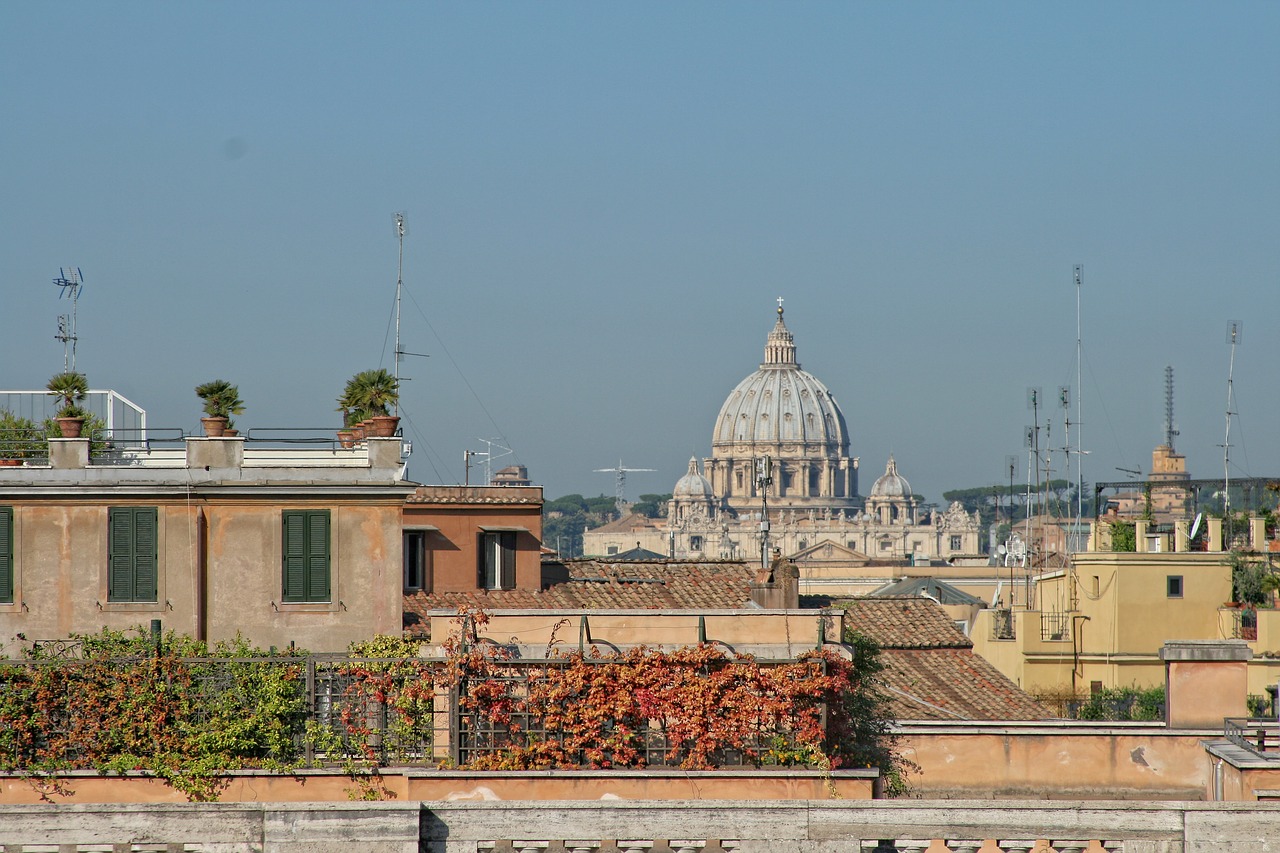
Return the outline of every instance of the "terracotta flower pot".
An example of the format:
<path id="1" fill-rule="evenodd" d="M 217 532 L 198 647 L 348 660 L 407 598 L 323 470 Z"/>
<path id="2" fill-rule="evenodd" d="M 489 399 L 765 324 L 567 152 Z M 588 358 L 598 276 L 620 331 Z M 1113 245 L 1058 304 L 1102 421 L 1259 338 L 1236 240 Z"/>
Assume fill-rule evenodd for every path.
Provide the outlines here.
<path id="1" fill-rule="evenodd" d="M 356 440 L 355 430 L 349 429 L 339 430 L 337 434 L 340 445 L 344 448 L 349 448 L 354 447 Z"/>
<path id="2" fill-rule="evenodd" d="M 394 437 L 400 418 L 395 416 L 375 416 L 371 418 L 372 426 L 371 436 L 375 437 Z"/>
<path id="3" fill-rule="evenodd" d="M 54 419 L 59 426 L 60 431 L 63 438 L 77 438 L 81 437 L 84 419 L 76 417 L 59 417 Z"/>
<path id="4" fill-rule="evenodd" d="M 206 417 L 201 419 L 201 421 L 207 437 L 222 437 L 225 433 L 228 420 L 226 417 Z"/>

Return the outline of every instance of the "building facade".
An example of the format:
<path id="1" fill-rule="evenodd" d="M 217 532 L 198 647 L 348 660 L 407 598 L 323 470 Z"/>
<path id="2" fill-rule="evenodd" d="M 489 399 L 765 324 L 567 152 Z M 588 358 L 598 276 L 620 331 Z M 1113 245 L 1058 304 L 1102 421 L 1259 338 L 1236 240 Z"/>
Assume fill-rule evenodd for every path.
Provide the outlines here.
<path id="1" fill-rule="evenodd" d="M 50 439 L 48 463 L 0 468 L 0 638 L 6 655 L 14 656 L 24 643 L 162 622 L 162 627 L 206 641 L 228 640 L 239 634 L 262 646 L 298 646 L 316 651 L 342 650 L 353 640 L 401 632 L 402 506 L 415 485 L 405 481 L 400 439 L 370 439 L 357 448 L 284 446 L 246 449 L 246 439 L 189 437 L 176 446 L 146 446 L 91 459 L 89 439 Z"/>

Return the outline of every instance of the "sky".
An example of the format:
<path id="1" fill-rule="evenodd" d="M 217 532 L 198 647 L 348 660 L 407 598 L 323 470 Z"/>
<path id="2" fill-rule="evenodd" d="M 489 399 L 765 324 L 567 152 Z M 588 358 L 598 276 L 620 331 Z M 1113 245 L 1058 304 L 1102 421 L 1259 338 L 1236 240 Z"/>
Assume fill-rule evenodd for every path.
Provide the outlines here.
<path id="1" fill-rule="evenodd" d="M 151 427 L 199 432 L 197 384 L 218 377 L 237 383 L 246 406 L 241 429 L 338 427 L 335 399 L 353 372 L 391 364 L 398 251 L 393 214 L 405 215 L 401 349 L 402 403 L 413 480 L 462 483 L 464 451 L 493 449 L 493 468 L 522 463 L 548 496 L 613 494 L 613 466 L 656 469 L 627 475 L 627 497 L 670 491 L 692 456 L 708 457 L 714 419 L 733 386 L 756 369 L 781 295 L 802 366 L 831 389 L 845 413 L 865 495 L 890 454 L 926 502 L 950 489 L 1006 482 L 1011 454 L 1025 480 L 1027 388 L 1073 387 L 1072 480 L 1112 481 L 1149 468 L 1152 448 L 1164 440 L 1165 366 L 1174 367 L 1176 443 L 1194 477 L 1222 477 L 1232 379 L 1231 477 L 1280 475 L 1277 313 L 1280 246 L 1280 4 L 1269 2 L 998 3 L 884 2 L 206 3 L 8 2 L 0 14 L 0 389 L 40 389 L 64 364 L 56 317 L 70 309 L 52 281 L 64 266 L 82 269 L 76 368 L 146 409 Z M 1061 409 L 1050 408 L 1049 447 L 1067 447 Z M 1232 321 L 1242 324 L 1234 360 L 1226 337 Z M 1067 453 L 1055 454 L 1053 477 L 1064 476 Z"/>

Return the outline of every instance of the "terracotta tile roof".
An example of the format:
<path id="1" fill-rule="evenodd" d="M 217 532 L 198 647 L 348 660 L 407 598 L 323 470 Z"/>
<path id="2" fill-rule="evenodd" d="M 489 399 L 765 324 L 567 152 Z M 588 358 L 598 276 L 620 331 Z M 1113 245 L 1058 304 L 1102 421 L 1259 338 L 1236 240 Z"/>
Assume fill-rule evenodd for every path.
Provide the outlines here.
<path id="1" fill-rule="evenodd" d="M 881 676 L 888 688 L 886 692 L 894 718 L 910 720 L 1026 720 L 1049 719 L 1053 714 L 1019 688 L 985 659 L 968 649 L 941 648 L 937 649 L 886 649 L 882 651 L 882 661 L 886 666 Z"/>
<path id="2" fill-rule="evenodd" d="M 1052 718 L 1052 713 L 1025 693 L 988 661 L 972 652 L 972 643 L 935 601 L 915 596 L 853 598 L 846 603 L 845 624 L 876 642 L 881 647 L 882 673 L 893 716 L 899 719 L 926 720 L 1031 720 Z"/>
<path id="3" fill-rule="evenodd" d="M 948 614 L 933 601 L 917 596 L 882 596 L 850 599 L 846 604 L 846 624 L 873 640 L 883 649 L 897 649 L 972 648 L 972 642 L 956 626 Z"/>
<path id="4" fill-rule="evenodd" d="M 404 596 L 405 628 L 413 634 L 425 628 L 428 611 L 467 606 L 489 610 L 504 609 L 590 610 L 611 609 L 715 609 L 745 607 L 750 598 L 749 586 L 754 579 L 754 569 L 741 561 L 674 561 L 662 560 L 627 562 L 592 559 L 565 561 L 570 580 L 542 590 L 477 590 L 462 592 L 409 593 Z"/>

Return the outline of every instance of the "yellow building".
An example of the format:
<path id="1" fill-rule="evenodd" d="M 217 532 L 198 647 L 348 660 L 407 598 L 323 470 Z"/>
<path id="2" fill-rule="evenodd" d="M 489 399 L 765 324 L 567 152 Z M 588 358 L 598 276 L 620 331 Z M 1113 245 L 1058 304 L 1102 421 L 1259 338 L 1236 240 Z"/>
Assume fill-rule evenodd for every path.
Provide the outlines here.
<path id="1" fill-rule="evenodd" d="M 1168 640 L 1246 640 L 1253 653 L 1248 670 L 1248 693 L 1263 696 L 1280 674 L 1280 610 L 1232 606 L 1231 553 L 1223 550 L 1221 519 L 1208 520 L 1208 551 L 1187 551 L 1187 523 L 1178 522 L 1173 533 L 1149 534 L 1146 521 L 1136 522 L 1136 551 L 1113 552 L 1107 524 L 1100 524 L 1088 550 L 1074 555 L 1069 567 L 1036 576 L 1031 606 L 980 611 L 972 632 L 975 650 L 1031 694 L 1072 691 L 1080 694 L 1103 687 L 1154 687 L 1164 684 L 1165 666 L 1158 653 Z M 1252 550 L 1263 553 L 1269 548 L 1261 518 L 1250 523 Z"/>

